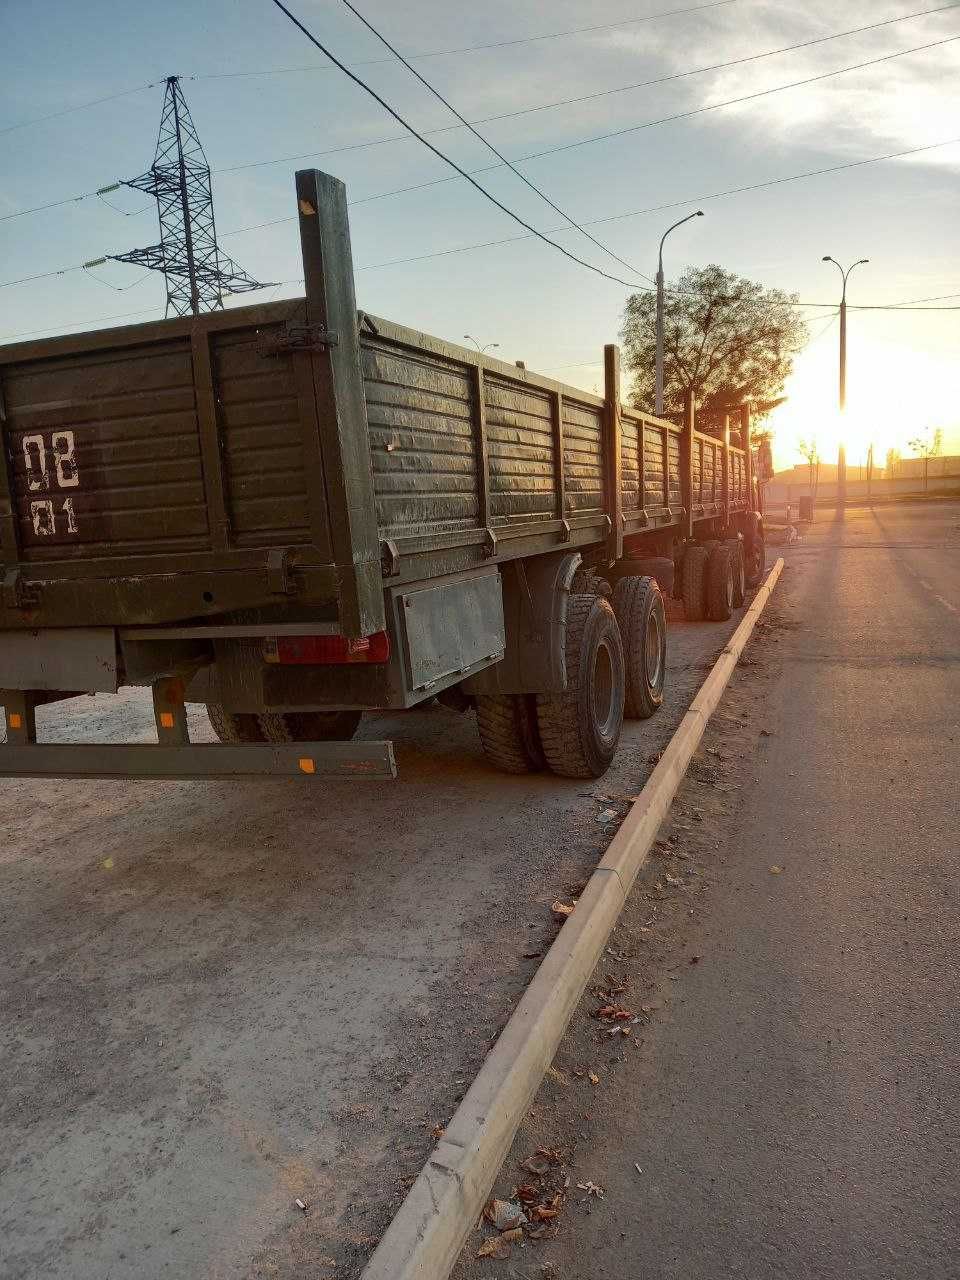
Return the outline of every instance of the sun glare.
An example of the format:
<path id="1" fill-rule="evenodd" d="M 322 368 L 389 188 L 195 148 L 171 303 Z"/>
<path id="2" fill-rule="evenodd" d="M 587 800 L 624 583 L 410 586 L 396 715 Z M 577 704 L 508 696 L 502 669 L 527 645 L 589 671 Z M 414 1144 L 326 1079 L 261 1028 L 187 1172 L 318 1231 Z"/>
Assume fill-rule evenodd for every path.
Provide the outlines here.
<path id="1" fill-rule="evenodd" d="M 847 408 L 842 416 L 838 408 L 838 358 L 835 326 L 826 340 L 811 344 L 800 357 L 785 389 L 788 400 L 770 416 L 775 466 L 778 471 L 804 461 L 800 443 L 815 442 L 821 460 L 835 463 L 840 443 L 845 445 L 848 465 L 864 465 L 872 443 L 875 466 L 882 467 L 889 449 L 896 449 L 906 456 L 912 454 L 908 442 L 927 431 L 944 428 L 946 452 L 956 452 L 960 439 L 955 417 L 957 370 L 943 356 L 861 338 L 848 363 Z"/>

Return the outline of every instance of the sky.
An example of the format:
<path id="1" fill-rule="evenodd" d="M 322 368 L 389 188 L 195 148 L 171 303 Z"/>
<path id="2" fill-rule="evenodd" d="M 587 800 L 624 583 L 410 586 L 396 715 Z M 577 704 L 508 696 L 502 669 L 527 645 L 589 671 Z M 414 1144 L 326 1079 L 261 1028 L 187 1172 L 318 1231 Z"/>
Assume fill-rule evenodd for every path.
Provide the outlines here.
<path id="1" fill-rule="evenodd" d="M 798 441 L 814 438 L 827 458 L 843 433 L 853 462 L 872 440 L 879 456 L 941 426 L 947 452 L 960 453 L 960 310 L 860 311 L 851 308 L 955 296 L 927 306 L 960 307 L 960 260 L 956 234 L 960 188 L 960 6 L 714 72 L 680 74 L 944 5 L 944 0 L 734 0 L 664 16 L 709 0 L 489 0 L 480 6 L 449 0 L 358 0 L 356 5 L 470 121 L 506 115 L 477 127 L 510 159 L 567 146 L 519 166 L 561 208 L 637 270 L 632 273 L 582 236 L 503 166 L 478 176 L 492 193 L 520 216 L 596 266 L 648 288 L 662 231 L 690 211 L 705 210 L 666 242 L 665 275 L 712 263 L 824 306 L 805 308 L 810 337 L 772 422 L 777 467 L 799 462 Z M 54 0 L 28 7 L 0 0 L 6 54 L 0 89 L 0 284 L 157 242 L 156 204 L 129 188 L 20 217 L 9 215 L 141 174 L 152 164 L 165 76 L 178 73 L 212 169 L 217 225 L 225 250 L 259 280 L 294 282 L 236 301 L 297 295 L 300 264 L 292 181 L 296 168 L 322 168 L 347 182 L 360 308 L 450 340 L 500 344 L 494 354 L 589 390 L 600 386 L 603 343 L 616 340 L 629 288 L 580 267 L 518 226 L 395 124 L 376 103 L 328 62 L 269 0 L 171 0 L 153 7 L 114 0 Z M 164 309 L 161 277 L 110 263 L 0 290 L 0 341 L 160 318 Z M 457 123 L 338 0 L 289 0 L 298 17 L 422 131 Z M 846 264 L 866 257 L 849 282 L 848 413 L 842 426 L 836 413 L 839 275 L 824 253 Z M 466 169 L 497 163 L 488 150 L 461 127 L 430 138 Z M 728 190 L 950 141 L 906 157 L 717 198 Z M 946 39 L 935 47 L 715 110 L 706 107 Z M 535 111 L 530 108 L 600 93 L 604 96 Z"/>

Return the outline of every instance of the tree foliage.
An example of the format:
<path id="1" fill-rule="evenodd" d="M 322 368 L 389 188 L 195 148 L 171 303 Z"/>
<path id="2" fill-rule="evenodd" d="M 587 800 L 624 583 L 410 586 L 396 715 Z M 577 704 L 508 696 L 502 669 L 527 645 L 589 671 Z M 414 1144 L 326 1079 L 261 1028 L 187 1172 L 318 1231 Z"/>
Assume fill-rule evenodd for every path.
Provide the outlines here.
<path id="1" fill-rule="evenodd" d="M 664 411 L 670 418 L 682 414 L 686 392 L 693 390 L 701 425 L 718 425 L 725 414 L 748 399 L 759 416 L 774 407 L 807 336 L 806 326 L 795 307 L 796 296 L 763 286 L 713 265 L 687 271 L 666 289 L 664 333 Z M 655 400 L 656 304 L 653 293 L 633 294 L 626 303 L 621 333 L 625 365 L 633 377 L 632 401 L 637 408 L 653 413 Z"/>

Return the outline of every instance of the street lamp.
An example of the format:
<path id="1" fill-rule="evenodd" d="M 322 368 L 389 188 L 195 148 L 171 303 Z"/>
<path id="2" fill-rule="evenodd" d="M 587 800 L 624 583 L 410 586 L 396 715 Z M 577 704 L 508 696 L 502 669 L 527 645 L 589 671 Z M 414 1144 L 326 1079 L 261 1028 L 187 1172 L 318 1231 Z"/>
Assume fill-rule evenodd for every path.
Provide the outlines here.
<path id="1" fill-rule="evenodd" d="M 830 255 L 824 255 L 822 261 L 832 263 L 837 266 L 841 273 L 843 285 L 840 307 L 839 397 L 839 409 L 841 414 L 845 413 L 846 403 L 846 328 L 847 306 L 846 299 L 847 281 L 851 273 L 857 266 L 867 264 L 869 259 L 858 260 L 846 269 Z M 841 437 L 838 449 L 838 500 L 845 498 L 846 482 L 846 468 L 845 445 Z"/>
<path id="2" fill-rule="evenodd" d="M 463 339 L 470 341 L 476 346 L 478 351 L 482 354 L 491 349 L 499 348 L 500 344 L 495 342 L 487 344 L 482 346 L 473 335 L 465 334 Z"/>
<path id="3" fill-rule="evenodd" d="M 694 218 L 704 216 L 702 211 L 697 211 L 680 220 L 666 230 L 660 241 L 656 282 L 657 293 L 656 316 L 656 373 L 655 412 L 657 416 L 662 416 L 663 410 L 664 354 L 664 286 L 663 263 L 663 246 L 667 237 L 673 230 Z"/>
<path id="4" fill-rule="evenodd" d="M 837 260 L 826 254 L 822 260 L 826 262 L 830 262 L 837 266 L 841 273 L 843 285 L 840 309 L 840 361 L 839 384 L 839 408 L 841 413 L 846 409 L 846 291 L 848 277 L 857 266 L 866 264 L 870 261 L 866 259 L 858 260 L 845 270 Z"/>

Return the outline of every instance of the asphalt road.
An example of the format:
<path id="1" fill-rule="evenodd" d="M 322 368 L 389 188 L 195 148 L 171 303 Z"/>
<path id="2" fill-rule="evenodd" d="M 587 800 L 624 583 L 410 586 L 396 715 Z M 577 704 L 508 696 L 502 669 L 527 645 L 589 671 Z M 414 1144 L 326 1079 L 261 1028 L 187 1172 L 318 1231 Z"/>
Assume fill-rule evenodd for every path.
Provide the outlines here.
<path id="1" fill-rule="evenodd" d="M 514 1274 L 586 1280 L 715 1280 L 719 1277 L 897 1280 L 953 1280 L 960 1272 L 960 550 L 960 503 L 934 503 L 825 515 L 786 556 L 787 566 L 753 664 L 768 667 L 758 719 L 750 735 L 751 665 L 735 676 L 727 702 L 744 713 L 731 735 L 714 737 L 713 757 L 730 760 L 730 785 L 707 841 L 675 821 L 666 854 L 683 880 L 671 941 L 622 974 L 627 1002 L 652 986 L 668 993 L 638 1049 L 597 1067 L 602 1082 L 591 1092 L 568 1069 L 602 1060 L 587 1005 L 558 1059 L 560 1086 L 540 1098 L 525 1141 L 536 1143 L 572 1134 L 574 1173 L 604 1188 L 604 1197 L 572 1204 L 555 1242 L 525 1249 Z M 663 900 L 662 861 L 640 889 L 617 946 L 641 953 L 659 931 L 652 918 Z M 481 1264 L 463 1261 L 461 1274 L 482 1274 Z M 700 870 L 708 893 L 693 894 Z"/>
<path id="2" fill-rule="evenodd" d="M 592 871 L 614 829 L 736 622 L 671 626 L 668 701 L 656 718 L 627 725 L 615 767 L 598 783 L 499 775 L 482 758 L 473 720 L 438 707 L 366 723 L 364 734 L 395 739 L 401 777 L 394 783 L 276 780 L 241 784 L 0 780 L 0 1277 L 4 1280 L 250 1280 L 343 1280 L 356 1275 L 416 1174 L 557 930 L 550 906 Z M 78 699 L 40 709 L 43 740 L 147 741 L 153 733 L 150 698 L 139 691 L 116 698 Z M 190 715 L 197 739 L 211 734 L 203 710 Z"/>

